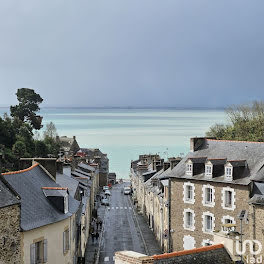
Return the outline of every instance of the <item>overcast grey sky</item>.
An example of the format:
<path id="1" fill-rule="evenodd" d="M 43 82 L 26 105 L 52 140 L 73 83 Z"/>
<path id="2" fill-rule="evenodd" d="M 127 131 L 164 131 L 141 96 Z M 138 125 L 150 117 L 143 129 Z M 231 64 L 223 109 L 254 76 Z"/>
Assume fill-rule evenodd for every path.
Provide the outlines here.
<path id="1" fill-rule="evenodd" d="M 22 0 L 0 1 L 0 106 L 16 103 L 15 93 L 18 87 L 33 87 L 44 99 L 44 106 L 172 106 L 178 107 L 195 106 L 216 107 L 245 102 L 256 99 L 264 99 L 264 0 L 258 0 L 92 0 Z"/>

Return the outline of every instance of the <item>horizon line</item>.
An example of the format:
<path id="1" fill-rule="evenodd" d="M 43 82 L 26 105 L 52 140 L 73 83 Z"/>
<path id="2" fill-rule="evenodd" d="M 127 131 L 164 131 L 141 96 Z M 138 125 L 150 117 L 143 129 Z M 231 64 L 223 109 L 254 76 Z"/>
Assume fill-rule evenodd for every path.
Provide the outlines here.
<path id="1" fill-rule="evenodd" d="M 225 107 L 214 107 L 194 106 L 148 106 L 103 106 L 44 106 L 40 108 L 40 112 L 42 108 L 43 109 L 166 109 L 185 110 L 224 110 L 227 108 Z M 7 108 L 11 107 L 9 106 L 0 106 L 0 109 Z"/>

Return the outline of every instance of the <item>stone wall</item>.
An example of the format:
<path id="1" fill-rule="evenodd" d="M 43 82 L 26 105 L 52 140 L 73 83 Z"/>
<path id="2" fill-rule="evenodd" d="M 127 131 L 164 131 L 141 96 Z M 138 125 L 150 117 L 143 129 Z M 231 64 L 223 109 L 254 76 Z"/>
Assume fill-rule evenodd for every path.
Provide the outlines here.
<path id="1" fill-rule="evenodd" d="M 161 259 L 154 260 L 154 264 L 176 264 L 174 263 L 181 264 L 194 264 L 192 263 L 199 264 L 232 264 L 233 262 L 228 254 L 224 248 L 221 248 L 213 250 L 195 253 L 182 255 L 180 256 L 173 257 Z"/>
<path id="2" fill-rule="evenodd" d="M 214 230 L 221 230 L 223 216 L 230 216 L 235 219 L 237 227 L 237 231 L 240 231 L 240 224 L 237 216 L 242 209 L 249 210 L 249 206 L 248 202 L 249 198 L 249 193 L 248 186 L 244 186 L 221 183 L 180 179 L 172 179 L 171 184 L 171 228 L 175 231 L 171 233 L 172 243 L 172 250 L 175 251 L 183 250 L 183 240 L 184 236 L 190 236 L 194 238 L 196 248 L 203 246 L 202 244 L 203 240 L 213 241 L 213 234 L 205 233 L 203 231 L 203 223 L 202 216 L 204 212 L 209 212 L 214 214 L 215 220 L 215 226 Z M 235 189 L 235 210 L 222 209 L 222 193 L 223 187 L 228 187 Z M 202 202 L 203 200 L 203 185 L 206 185 L 209 184 L 215 188 L 215 206 L 213 207 L 204 206 Z M 184 182 L 192 182 L 195 186 L 195 200 L 194 204 L 188 204 L 183 202 L 183 186 Z M 195 215 L 194 220 L 195 231 L 185 230 L 183 226 L 184 225 L 183 218 L 184 209 L 188 209 L 188 208 L 194 211 Z M 244 240 L 249 236 L 249 224 L 243 223 Z"/>
<path id="3" fill-rule="evenodd" d="M 264 238 L 263 233 L 264 235 L 264 206 L 262 205 L 250 205 L 249 218 L 249 223 L 250 237 L 249 239 L 253 240 L 257 240 L 261 243 L 262 247 L 262 251 L 261 252 L 258 256 L 261 255 L 264 261 Z M 255 248 L 256 252 L 258 250 L 258 246 L 256 244 Z M 247 253 L 250 257 L 250 253 L 248 250 Z"/>
<path id="4" fill-rule="evenodd" d="M 0 264 L 16 264 L 21 263 L 21 244 L 20 221 L 20 205 L 14 205 L 6 207 L 0 208 Z"/>

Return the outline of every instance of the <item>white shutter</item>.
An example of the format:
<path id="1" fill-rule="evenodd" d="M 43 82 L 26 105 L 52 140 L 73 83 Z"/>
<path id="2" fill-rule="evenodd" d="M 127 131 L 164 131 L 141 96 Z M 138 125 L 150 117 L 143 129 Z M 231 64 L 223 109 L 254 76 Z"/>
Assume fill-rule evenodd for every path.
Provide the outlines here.
<path id="1" fill-rule="evenodd" d="M 43 260 L 45 264 L 47 261 L 47 239 L 44 239 L 43 244 Z"/>
<path id="2" fill-rule="evenodd" d="M 63 232 L 63 253 L 67 252 L 66 251 L 66 241 L 65 232 Z"/>
<path id="3" fill-rule="evenodd" d="M 35 243 L 34 243 L 30 245 L 30 264 L 35 264 Z"/>

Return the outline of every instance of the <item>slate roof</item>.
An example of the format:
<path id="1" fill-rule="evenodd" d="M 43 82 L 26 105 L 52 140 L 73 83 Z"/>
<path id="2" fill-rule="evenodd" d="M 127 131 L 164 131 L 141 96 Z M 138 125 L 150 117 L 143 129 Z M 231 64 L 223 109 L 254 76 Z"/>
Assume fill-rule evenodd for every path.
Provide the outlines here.
<path id="1" fill-rule="evenodd" d="M 75 195 L 78 190 L 78 188 L 79 182 L 72 178 L 64 174 L 57 173 L 56 176 L 56 181 L 59 185 L 64 187 L 68 187 L 69 194 L 73 197 L 75 197 Z"/>
<path id="2" fill-rule="evenodd" d="M 220 182 L 226 182 L 236 184 L 244 185 L 248 185 L 252 179 L 253 180 L 264 181 L 264 142 L 256 142 L 234 141 L 217 140 L 209 139 L 205 139 L 204 143 L 200 146 L 198 150 L 194 152 L 190 152 L 187 156 L 182 159 L 178 165 L 174 168 L 170 174 L 164 177 L 191 179 Z M 239 161 L 246 160 L 247 167 L 242 174 L 240 178 L 237 178 L 232 181 L 226 181 L 224 175 L 220 175 L 209 180 L 203 173 L 190 177 L 185 174 L 186 166 L 186 161 L 191 158 L 195 158 L 197 157 L 206 157 L 209 159 L 226 159 L 232 161 Z"/>
<path id="3" fill-rule="evenodd" d="M 75 169 L 74 172 L 76 172 L 82 174 L 86 176 L 91 177 L 91 173 L 88 173 L 78 169 Z"/>
<path id="4" fill-rule="evenodd" d="M 9 206 L 17 204 L 21 203 L 20 202 L 20 198 L 17 193 L 13 190 L 11 186 L 8 186 L 8 183 L 6 182 L 5 181 L 1 175 L 0 176 L 0 208 Z"/>
<path id="5" fill-rule="evenodd" d="M 3 174 L 4 178 L 21 197 L 21 226 L 22 230 L 26 231 L 57 222 L 65 219 L 76 213 L 79 207 L 80 203 L 69 195 L 69 212 L 65 214 L 61 212 L 53 206 L 45 196 L 43 192 L 42 187 L 62 187 L 52 180 L 38 164 L 22 171 L 14 172 L 7 174 Z"/>
<path id="6" fill-rule="evenodd" d="M 95 170 L 95 168 L 89 165 L 84 163 L 81 163 L 77 165 L 79 166 L 77 167 L 81 168 L 94 172 Z"/>

